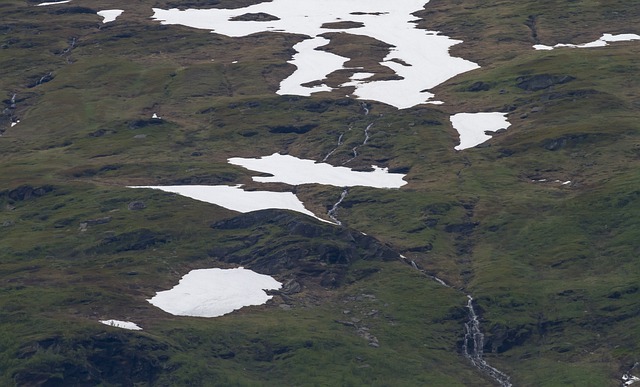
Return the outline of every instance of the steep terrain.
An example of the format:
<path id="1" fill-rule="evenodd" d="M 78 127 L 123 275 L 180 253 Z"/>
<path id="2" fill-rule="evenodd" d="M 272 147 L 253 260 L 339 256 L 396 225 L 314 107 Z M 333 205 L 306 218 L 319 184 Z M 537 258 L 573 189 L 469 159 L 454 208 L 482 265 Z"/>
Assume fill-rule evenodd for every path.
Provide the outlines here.
<path id="1" fill-rule="evenodd" d="M 280 82 L 296 69 L 289 61 L 304 36 L 271 32 L 233 38 L 183 26 L 167 26 L 151 19 L 153 8 L 240 8 L 258 1 L 212 0 L 176 1 L 73 0 L 69 4 L 37 7 L 37 1 L 5 0 L 0 5 L 0 300 L 0 384 L 25 386 L 92 385 L 495 385 L 496 380 L 469 361 L 469 330 L 475 314 L 483 337 L 481 358 L 508 376 L 514 386 L 570 385 L 617 386 L 640 359 L 640 270 L 637 261 L 640 251 L 640 42 L 620 42 L 594 49 L 533 50 L 533 44 L 586 43 L 606 33 L 640 33 L 640 5 L 635 1 L 431 1 L 415 15 L 417 26 L 463 40 L 451 53 L 482 65 L 430 90 L 443 105 L 421 105 L 401 110 L 379 102 L 348 97 L 344 89 L 305 96 L 276 95 Z M 172 316 L 146 302 L 159 291 L 168 289 L 192 269 L 242 267 L 273 276 L 284 285 L 266 305 L 249 307 L 215 319 Z M 259 183 L 251 179 L 258 174 L 226 161 L 231 157 L 260 157 L 277 152 L 368 171 L 375 164 L 406 175 L 402 189 Z M 126 186 L 172 184 L 244 184 L 247 189 L 293 190 L 309 210 L 339 226 L 280 209 L 243 214 L 172 194 Z M 350 65 L 371 68 L 379 79 L 394 79 L 388 67 L 378 65 L 390 47 L 367 36 L 328 32 L 325 50 L 351 59 Z M 505 111 L 512 125 L 479 147 L 455 152 L 459 137 L 449 121 L 451 113 Z M 129 331 L 100 324 L 103 319 L 134 321 L 144 330 Z M 97 10 L 124 9 L 114 22 L 103 24 Z M 330 74 L 326 83 L 335 88 L 349 78 L 340 71 Z M 253 14 L 245 17 L 269 21 L 269 15 Z M 334 28 L 358 27 L 345 22 Z"/>

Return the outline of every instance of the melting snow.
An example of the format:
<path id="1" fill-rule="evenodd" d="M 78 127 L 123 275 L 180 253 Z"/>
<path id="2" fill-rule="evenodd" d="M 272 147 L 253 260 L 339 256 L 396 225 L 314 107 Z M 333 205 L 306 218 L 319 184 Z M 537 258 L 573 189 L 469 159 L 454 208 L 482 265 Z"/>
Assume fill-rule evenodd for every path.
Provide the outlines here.
<path id="1" fill-rule="evenodd" d="M 540 45 L 533 45 L 534 49 L 539 50 L 552 50 L 556 48 L 568 47 L 571 48 L 586 48 L 603 47 L 609 45 L 610 42 L 614 42 L 629 41 L 640 40 L 640 35 L 634 34 L 620 34 L 616 35 L 610 34 L 603 34 L 603 36 L 597 40 L 592 42 L 587 43 L 578 45 L 572 44 L 563 44 L 561 43 L 554 46 Z"/>
<path id="2" fill-rule="evenodd" d="M 495 131 L 508 128 L 510 124 L 506 117 L 507 113 L 489 112 L 483 113 L 460 113 L 453 115 L 450 119 L 455 130 L 457 130 L 460 136 L 460 144 L 453 149 L 461 150 L 473 147 L 482 143 L 491 138 L 490 135 L 485 134 L 485 131 Z"/>
<path id="3" fill-rule="evenodd" d="M 120 328 L 131 330 L 141 330 L 143 329 L 136 324 L 132 322 L 116 320 L 100 320 L 101 323 L 107 325 L 115 327 Z"/>
<path id="4" fill-rule="evenodd" d="M 72 0 L 64 0 L 62 1 L 50 2 L 46 2 L 37 4 L 37 6 L 45 6 L 61 4 L 68 3 Z"/>
<path id="5" fill-rule="evenodd" d="M 241 267 L 234 269 L 207 269 L 193 270 L 184 276 L 175 287 L 169 290 L 159 292 L 152 298 L 148 300 L 153 305 L 171 314 L 181 316 L 218 317 L 246 306 L 265 304 L 271 297 L 263 290 L 273 290 L 281 288 L 281 283 L 269 276 L 256 273 Z"/>
<path id="6" fill-rule="evenodd" d="M 315 50 L 326 41 L 320 35 L 328 31 L 350 33 L 349 28 L 331 29 L 322 28 L 323 24 L 347 20 L 363 24 L 355 32 L 389 44 L 393 47 L 380 64 L 393 70 L 401 79 L 352 83 L 358 78 L 353 78 L 349 84 L 356 87 L 355 95 L 360 98 L 375 100 L 401 108 L 407 108 L 429 101 L 434 95 L 425 91 L 459 74 L 480 67 L 475 63 L 459 58 L 451 57 L 448 48 L 461 42 L 436 33 L 416 28 L 412 13 L 422 9 L 429 0 L 406 0 L 399 2 L 384 0 L 325 0 L 321 1 L 275 0 L 237 9 L 171 9 L 167 10 L 155 8 L 153 18 L 165 24 L 178 24 L 196 28 L 212 30 L 217 33 L 233 37 L 247 36 L 254 33 L 274 31 L 306 35 L 309 39 L 294 46 L 298 52 L 291 62 L 299 68 L 281 84 L 278 94 L 291 94 L 308 95 L 313 92 L 332 90 L 327 86 L 308 88 L 299 85 L 311 81 L 321 81 L 331 72 L 342 68 L 345 58 Z M 261 12 L 277 16 L 280 20 L 264 21 L 233 21 L 229 19 L 248 13 Z"/>
<path id="7" fill-rule="evenodd" d="M 298 52 L 289 63 L 294 64 L 298 70 L 281 82 L 280 87 L 276 94 L 283 95 L 291 94 L 296 95 L 309 96 L 313 93 L 321 91 L 331 91 L 332 89 L 324 83 L 318 86 L 308 87 L 302 86 L 303 84 L 323 79 L 336 69 L 342 68 L 344 64 L 348 59 L 328 52 L 315 50 L 331 41 L 322 37 L 314 37 L 316 38 L 302 41 L 292 47 Z"/>
<path id="8" fill-rule="evenodd" d="M 295 211 L 315 218 L 326 222 L 327 221 L 319 218 L 306 208 L 296 195 L 290 192 L 248 191 L 242 190 L 241 185 L 233 186 L 220 185 L 218 186 L 194 185 L 177 185 L 175 186 L 134 186 L 129 188 L 148 188 L 161 190 L 167 192 L 171 192 L 197 200 L 218 205 L 225 208 L 243 213 L 260 210 L 269 209 L 285 209 Z"/>
<path id="9" fill-rule="evenodd" d="M 293 185 L 308 184 L 322 184 L 340 187 L 363 186 L 377 188 L 398 188 L 408 183 L 403 180 L 404 174 L 389 173 L 387 168 L 373 166 L 374 170 L 370 172 L 356 171 L 346 167 L 338 167 L 325 163 L 317 163 L 312 160 L 299 159 L 295 156 L 276 154 L 259 158 L 231 158 L 227 160 L 232 164 L 239 165 L 250 170 L 272 174 L 272 177 L 252 177 L 255 182 L 279 182 Z"/>
<path id="10" fill-rule="evenodd" d="M 111 10 L 105 10 L 97 12 L 98 15 L 103 17 L 103 23 L 108 23 L 116 20 L 117 17 L 121 15 L 124 11 L 125 10 L 113 9 Z"/>

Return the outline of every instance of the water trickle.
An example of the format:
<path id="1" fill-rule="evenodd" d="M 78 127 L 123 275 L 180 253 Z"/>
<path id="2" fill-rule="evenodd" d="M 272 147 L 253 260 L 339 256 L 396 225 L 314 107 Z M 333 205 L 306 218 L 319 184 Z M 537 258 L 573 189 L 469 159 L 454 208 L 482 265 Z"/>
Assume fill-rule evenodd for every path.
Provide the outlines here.
<path id="1" fill-rule="evenodd" d="M 483 358 L 484 335 L 481 331 L 477 314 L 473 306 L 473 298 L 468 294 L 467 308 L 469 313 L 469 321 L 465 325 L 465 331 L 463 351 L 465 357 L 470 360 L 473 365 L 480 370 L 488 375 L 496 381 L 503 387 L 511 387 L 510 377 L 501 371 L 488 364 Z"/>
<path id="2" fill-rule="evenodd" d="M 339 199 L 332 207 L 328 212 L 327 214 L 337 225 L 341 226 L 342 222 L 337 219 L 337 210 L 340 204 L 341 204 L 348 194 L 348 190 L 349 189 L 345 188 L 342 193 Z"/>

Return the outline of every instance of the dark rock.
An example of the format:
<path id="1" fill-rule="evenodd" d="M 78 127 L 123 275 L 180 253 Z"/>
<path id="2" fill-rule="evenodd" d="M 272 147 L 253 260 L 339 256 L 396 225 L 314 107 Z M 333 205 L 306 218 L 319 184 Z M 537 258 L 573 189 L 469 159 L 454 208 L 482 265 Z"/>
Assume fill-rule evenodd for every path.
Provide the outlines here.
<path id="1" fill-rule="evenodd" d="M 302 286 L 297 281 L 293 280 L 289 280 L 283 285 L 281 290 L 279 291 L 282 293 L 287 294 L 291 294 L 298 293 L 302 290 Z"/>
<path id="2" fill-rule="evenodd" d="M 332 287 L 340 286 L 344 281 L 350 265 L 357 260 L 398 260 L 398 254 L 371 237 L 347 228 L 324 224 L 298 214 L 280 210 L 263 210 L 245 214 L 210 225 L 216 232 L 228 234 L 227 243 L 218 243 L 215 248 L 210 250 L 209 254 L 227 262 L 242 265 L 260 273 L 271 275 L 277 274 L 281 276 L 292 278 L 299 282 L 299 278 L 306 278 L 320 283 L 321 286 Z M 298 287 L 291 281 L 288 291 L 295 291 Z"/>
<path id="3" fill-rule="evenodd" d="M 350 21 L 340 21 L 338 22 L 330 22 L 322 24 L 321 28 L 330 29 L 345 29 L 360 28 L 364 26 L 364 23 L 360 22 Z"/>
<path id="4" fill-rule="evenodd" d="M 40 362 L 38 367 L 25 367 L 15 372 L 13 377 L 16 385 L 27 386 L 78 386 L 113 385 L 125 386 L 144 385 L 153 385 L 161 373 L 171 370 L 165 365 L 169 358 L 166 354 L 169 346 L 146 337 L 137 337 L 133 340 L 124 334 L 103 333 L 86 338 L 65 338 L 58 336 L 25 344 L 16 353 L 17 358 L 27 359 L 38 353 L 45 353 L 45 360 Z"/>
<path id="5" fill-rule="evenodd" d="M 51 10 L 49 13 L 57 15 L 68 14 L 95 14 L 98 12 L 97 11 L 90 8 L 77 6 L 65 6 L 67 7 L 58 8 Z"/>
<path id="6" fill-rule="evenodd" d="M 155 119 L 147 119 L 145 120 L 136 120 L 128 123 L 128 127 L 133 130 L 135 130 L 143 128 L 150 126 L 156 126 L 164 124 L 163 120 Z"/>
<path id="7" fill-rule="evenodd" d="M 47 185 L 39 187 L 33 187 L 29 185 L 24 185 L 12 190 L 0 193 L 0 196 L 7 196 L 10 200 L 17 201 L 30 200 L 28 199 L 34 198 L 41 197 L 50 192 L 54 191 L 54 187 L 50 185 Z"/>
<path id="8" fill-rule="evenodd" d="M 431 243 L 427 243 L 427 244 L 421 246 L 417 246 L 409 248 L 407 251 L 412 252 L 423 252 L 425 253 L 430 251 L 433 249 L 433 245 Z"/>
<path id="9" fill-rule="evenodd" d="M 230 18 L 229 20 L 234 21 L 256 21 L 260 22 L 281 20 L 279 18 L 273 15 L 261 12 L 256 13 L 248 13 Z"/>
<path id="10" fill-rule="evenodd" d="M 101 137 L 105 135 L 118 133 L 114 130 L 108 129 L 99 129 L 89 134 L 88 136 L 93 137 Z"/>
<path id="11" fill-rule="evenodd" d="M 518 87 L 524 90 L 531 91 L 537 91 L 545 89 L 555 85 L 567 83 L 576 79 L 577 78 L 567 75 L 560 75 L 538 74 L 540 75 L 526 76 L 520 77 L 516 79 L 517 88 Z"/>
<path id="12" fill-rule="evenodd" d="M 509 157 L 516 153 L 514 151 L 510 149 L 503 148 L 498 150 L 499 154 L 498 157 L 500 158 L 505 157 Z"/>
<path id="13" fill-rule="evenodd" d="M 425 226 L 429 228 L 433 228 L 436 227 L 439 221 L 438 219 L 432 218 L 426 218 L 424 222 Z"/>
<path id="14" fill-rule="evenodd" d="M 551 151 L 555 151 L 567 147 L 572 147 L 586 141 L 590 136 L 589 134 L 570 134 L 572 135 L 567 135 L 554 139 L 549 139 L 545 140 L 542 144 L 543 148 Z"/>
<path id="15" fill-rule="evenodd" d="M 478 81 L 469 86 L 466 90 L 470 92 L 488 91 L 491 87 L 490 85 L 481 81 Z"/>
<path id="16" fill-rule="evenodd" d="M 388 172 L 391 173 L 397 173 L 404 174 L 408 174 L 411 168 L 412 167 L 406 166 L 402 167 L 400 167 L 390 168 Z"/>
<path id="17" fill-rule="evenodd" d="M 105 224 L 110 222 L 112 218 L 111 216 L 107 216 L 107 217 L 92 219 L 84 221 L 87 225 L 94 225 Z"/>
<path id="18" fill-rule="evenodd" d="M 450 233 L 470 234 L 479 224 L 477 221 L 473 223 L 450 224 L 446 226 L 445 227 L 445 232 Z"/>
<path id="19" fill-rule="evenodd" d="M 300 126 L 290 125 L 272 126 L 268 126 L 269 132 L 274 133 L 281 134 L 290 133 L 303 134 L 308 132 L 318 126 L 317 124 L 305 124 Z"/>
<path id="20" fill-rule="evenodd" d="M 310 112 L 318 113 L 322 113 L 326 112 L 333 102 L 329 100 L 321 100 L 323 101 L 312 102 L 304 105 L 304 109 Z"/>
<path id="21" fill-rule="evenodd" d="M 88 250 L 90 253 L 104 254 L 115 253 L 127 251 L 137 251 L 144 250 L 157 245 L 168 243 L 171 239 L 168 235 L 152 231 L 148 229 L 141 229 L 133 231 L 119 234 L 106 235 L 99 245 Z"/>
<path id="22" fill-rule="evenodd" d="M 133 201 L 128 204 L 128 209 L 131 210 L 141 210 L 147 207 L 143 201 Z"/>
<path id="23" fill-rule="evenodd" d="M 447 203 L 434 203 L 425 207 L 425 212 L 429 214 L 436 215 L 442 215 L 448 212 L 451 208 L 451 204 Z"/>
<path id="24" fill-rule="evenodd" d="M 489 333 L 485 337 L 484 351 L 487 352 L 498 353 L 502 353 L 516 346 L 520 346 L 528 339 L 532 336 L 534 330 L 534 326 L 522 325 L 513 328 L 500 324 L 496 324 L 491 328 Z"/>

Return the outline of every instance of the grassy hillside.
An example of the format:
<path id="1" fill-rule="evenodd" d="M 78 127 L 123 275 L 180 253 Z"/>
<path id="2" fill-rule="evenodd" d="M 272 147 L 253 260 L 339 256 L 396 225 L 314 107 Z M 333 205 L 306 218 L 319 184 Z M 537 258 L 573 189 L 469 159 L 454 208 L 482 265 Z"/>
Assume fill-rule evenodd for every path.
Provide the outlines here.
<path id="1" fill-rule="evenodd" d="M 534 51 L 532 44 L 585 43 L 608 33 L 640 33 L 640 9 L 635 2 L 557 1 L 432 1 L 417 14 L 418 25 L 464 41 L 451 52 L 482 65 L 433 89 L 444 105 L 428 105 L 402 110 L 367 100 L 368 116 L 360 103 L 339 91 L 306 97 L 275 95 L 280 81 L 295 70 L 287 62 L 301 36 L 265 33 L 238 39 L 151 21 L 151 7 L 241 7 L 243 1 L 143 2 L 73 0 L 70 6 L 35 7 L 33 2 L 6 0 L 0 4 L 0 276 L 0 385 L 374 385 L 489 385 L 493 383 L 462 355 L 467 294 L 473 295 L 485 335 L 485 359 L 510 376 L 514 386 L 619 385 L 622 377 L 640 358 L 638 259 L 640 252 L 640 84 L 637 78 L 640 42 L 620 42 L 604 48 Z M 358 169 L 379 165 L 407 174 L 408 185 L 397 191 L 352 187 L 337 212 L 345 227 L 328 226 L 286 211 L 242 215 L 219 207 L 156 191 L 127 189 L 127 185 L 196 184 L 242 184 L 258 189 L 250 171 L 226 163 L 228 157 L 256 157 L 279 152 L 320 161 L 335 148 L 340 134 L 345 142 L 327 160 L 336 166 L 348 161 L 371 122 L 370 140 L 347 165 Z M 168 289 L 191 269 L 241 265 L 291 284 L 268 303 L 213 319 L 172 316 L 146 302 L 158 291 Z M 508 111 L 511 127 L 477 148 L 454 152 L 458 137 L 447 117 L 462 111 Z M 378 60 L 384 48 L 364 38 L 333 35 L 330 49 L 364 65 Z M 306 184 L 294 190 L 316 214 L 324 214 L 339 199 L 342 188 Z M 98 323 L 111 318 L 138 322 L 144 331 L 125 331 Z M 116 23 L 102 24 L 96 10 L 124 8 Z M 413 260 L 423 272 L 414 270 L 399 254 Z M 432 274 L 452 285 L 446 288 L 431 279 Z M 271 190 L 291 189 L 281 184 L 270 184 Z M 372 43 L 373 47 L 356 51 L 357 45 Z"/>

